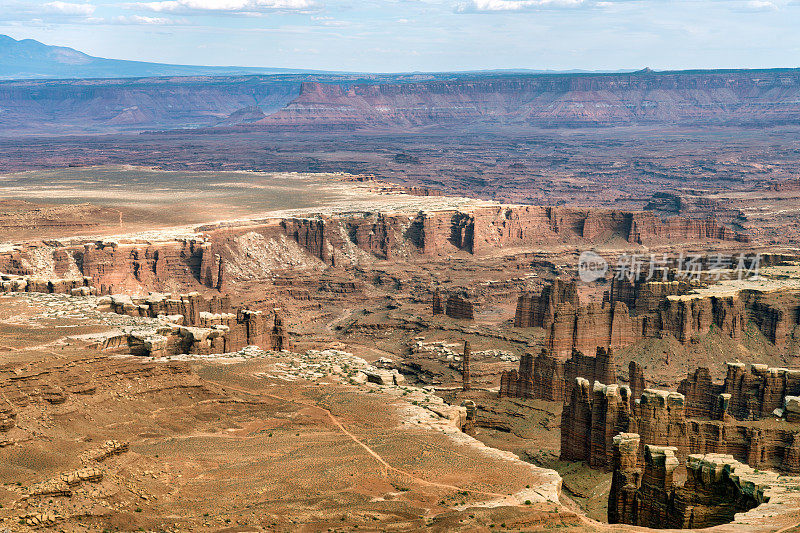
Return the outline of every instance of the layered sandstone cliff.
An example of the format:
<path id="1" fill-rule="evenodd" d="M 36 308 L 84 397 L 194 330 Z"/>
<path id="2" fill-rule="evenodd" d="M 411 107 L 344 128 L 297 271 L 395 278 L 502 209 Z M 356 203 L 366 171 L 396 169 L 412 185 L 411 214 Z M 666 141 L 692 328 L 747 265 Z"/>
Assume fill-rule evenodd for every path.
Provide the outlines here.
<path id="1" fill-rule="evenodd" d="M 744 531 L 752 520 L 787 506 L 784 512 L 793 512 L 797 505 L 797 498 L 791 494 L 797 490 L 799 478 L 779 477 L 777 473 L 755 469 L 738 461 L 728 454 L 693 454 L 688 456 L 685 463 L 686 479 L 683 483 L 678 482 L 676 472 L 680 464 L 674 447 L 649 445 L 644 445 L 644 461 L 643 468 L 636 460 L 640 446 L 639 435 L 632 433 L 621 433 L 614 438 L 614 467 L 608 513 L 609 523 L 624 523 L 652 528 L 699 529 L 732 522 L 739 523 Z M 764 513 L 751 510 L 764 505 Z"/>
<path id="2" fill-rule="evenodd" d="M 567 460 L 581 460 L 596 468 L 610 469 L 615 457 L 611 439 L 619 433 L 638 433 L 643 444 L 674 447 L 676 457 L 684 458 L 693 453 L 718 453 L 729 454 L 755 468 L 771 468 L 792 472 L 800 472 L 800 416 L 794 417 L 794 412 L 800 413 L 800 404 L 795 406 L 792 396 L 784 397 L 780 414 L 770 414 L 771 418 L 784 416 L 787 420 L 777 425 L 769 418 L 752 421 L 738 421 L 731 416 L 731 393 L 705 396 L 712 405 L 705 406 L 701 414 L 696 407 L 687 408 L 687 399 L 682 393 L 649 389 L 645 389 L 639 398 L 632 398 L 628 387 L 608 386 L 597 382 L 591 387 L 588 381 L 577 378 L 570 397 L 562 412 L 561 458 Z M 640 448 L 639 465 L 643 464 L 644 458 Z"/>
<path id="3" fill-rule="evenodd" d="M 616 383 L 616 364 L 612 350 L 598 347 L 594 356 L 588 356 L 574 349 L 571 357 L 565 361 L 553 356 L 545 350 L 534 357 L 530 352 L 522 356 L 518 370 L 505 371 L 501 374 L 500 389 L 500 397 L 533 398 L 554 401 L 565 401 L 570 397 L 576 379 L 581 378 L 591 382 Z"/>
<path id="4" fill-rule="evenodd" d="M 514 327 L 548 327 L 553 322 L 556 309 L 561 303 L 569 303 L 576 307 L 580 305 L 575 281 L 566 282 L 557 278 L 553 283 L 543 288 L 540 295 L 525 293 L 520 295 L 517 304 L 514 323 Z"/>
<path id="5" fill-rule="evenodd" d="M 416 83 L 339 85 L 309 82 L 303 83 L 299 96 L 283 109 L 259 122 L 263 126 L 291 125 L 308 128 L 365 128 L 376 126 L 412 127 L 435 124 L 497 123 L 499 117 L 504 124 L 529 125 L 599 125 L 645 123 L 753 123 L 782 122 L 797 114 L 796 104 L 785 103 L 800 91 L 800 75 L 795 70 L 769 71 L 640 72 L 625 74 L 479 76 L 473 78 L 425 81 Z"/>

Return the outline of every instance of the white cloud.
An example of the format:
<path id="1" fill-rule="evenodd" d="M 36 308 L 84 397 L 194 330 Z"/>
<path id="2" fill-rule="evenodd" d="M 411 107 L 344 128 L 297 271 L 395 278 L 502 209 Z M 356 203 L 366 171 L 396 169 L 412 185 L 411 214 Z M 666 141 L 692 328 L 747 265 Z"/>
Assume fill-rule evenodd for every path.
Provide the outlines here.
<path id="1" fill-rule="evenodd" d="M 538 8 L 553 8 L 576 7 L 586 4 L 585 0 L 469 0 L 460 4 L 456 7 L 456 11 L 462 13 L 497 12 L 509 12 L 520 11 Z"/>
<path id="2" fill-rule="evenodd" d="M 183 13 L 190 12 L 249 12 L 271 10 L 283 10 L 288 11 L 309 9 L 316 5 L 313 0 L 162 0 L 135 4 L 138 7 L 157 12 L 179 12 Z"/>
<path id="3" fill-rule="evenodd" d="M 766 0 L 750 0 L 744 3 L 744 9 L 750 11 L 774 11 L 778 9 L 778 5 L 772 1 Z"/>
<path id="4" fill-rule="evenodd" d="M 113 19 L 114 23 L 126 25 L 164 25 L 173 24 L 176 22 L 172 19 L 161 17 L 152 17 L 136 15 L 129 16 L 118 16 Z"/>
<path id="5" fill-rule="evenodd" d="M 96 7 L 91 4 L 85 3 L 72 3 L 60 1 L 54 1 L 44 4 L 45 9 L 49 11 L 67 15 L 88 16 L 94 13 Z"/>

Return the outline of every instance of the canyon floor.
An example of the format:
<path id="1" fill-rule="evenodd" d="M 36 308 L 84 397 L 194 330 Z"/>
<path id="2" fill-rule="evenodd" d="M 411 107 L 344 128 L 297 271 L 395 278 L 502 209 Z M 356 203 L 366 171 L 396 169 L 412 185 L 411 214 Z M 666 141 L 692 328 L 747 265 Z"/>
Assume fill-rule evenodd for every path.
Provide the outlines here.
<path id="1" fill-rule="evenodd" d="M 462 433 L 453 425 L 452 410 L 429 388 L 359 384 L 351 377 L 368 362 L 334 348 L 298 353 L 251 350 L 226 355 L 158 360 L 127 356 L 103 356 L 81 339 L 135 321 L 112 313 L 97 312 L 92 299 L 30 293 L 2 297 L 3 360 L 3 395 L 16 401 L 25 396 L 27 405 L 17 411 L 17 424 L 4 443 L 2 514 L 5 527 L 26 529 L 18 517 L 36 517 L 57 530 L 251 531 L 470 530 L 477 528 L 528 528 L 543 524 L 577 531 L 585 529 L 579 516 L 557 504 L 559 476 L 491 448 Z M 82 467 L 102 470 L 102 479 L 56 488 L 44 485 Z M 125 450 L 96 460 L 96 451 L 110 441 L 127 444 Z M 56 388 L 66 401 L 45 395 Z"/>

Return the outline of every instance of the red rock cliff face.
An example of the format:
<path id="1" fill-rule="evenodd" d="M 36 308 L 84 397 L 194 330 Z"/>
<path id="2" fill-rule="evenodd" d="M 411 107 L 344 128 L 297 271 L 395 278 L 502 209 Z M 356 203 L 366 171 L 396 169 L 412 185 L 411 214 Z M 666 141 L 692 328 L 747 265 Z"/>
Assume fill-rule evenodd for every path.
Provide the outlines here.
<path id="1" fill-rule="evenodd" d="M 682 298 L 668 298 L 664 300 L 658 311 L 658 329 L 662 332 L 670 333 L 682 343 L 687 343 L 694 335 L 707 333 L 712 325 L 716 325 L 725 333 L 734 339 L 740 339 L 747 321 L 744 303 L 737 297 L 726 297 L 694 298 L 684 297 Z"/>
<path id="2" fill-rule="evenodd" d="M 680 465 L 674 447 L 645 445 L 644 469 L 631 461 L 638 448 L 639 435 L 625 432 L 614 439 L 614 451 L 615 461 L 611 492 L 609 496 L 609 523 L 623 523 L 652 528 L 689 529 L 695 530 L 732 522 L 757 506 L 768 502 L 777 507 L 788 502 L 779 500 L 786 490 L 776 474 L 769 472 L 763 473 L 739 462 L 728 454 L 694 454 L 689 456 L 684 467 L 688 478 L 681 485 L 676 475 Z M 735 530 L 748 531 L 753 528 L 740 522 Z"/>
<path id="3" fill-rule="evenodd" d="M 500 396 L 543 399 L 550 401 L 567 401 L 573 393 L 573 387 L 577 378 L 584 379 L 590 382 L 615 383 L 617 379 L 616 374 L 616 366 L 612 351 L 598 347 L 595 355 L 587 355 L 575 350 L 569 360 L 563 361 L 551 355 L 545 350 L 535 357 L 531 354 L 525 354 L 521 359 L 518 371 L 506 371 L 501 374 Z"/>
<path id="4" fill-rule="evenodd" d="M 550 353 L 559 358 L 566 359 L 575 350 L 585 353 L 592 353 L 599 347 L 617 349 L 634 343 L 642 338 L 642 320 L 631 316 L 625 304 L 618 302 L 614 304 L 606 303 L 601 305 L 594 303 L 576 308 L 567 302 L 557 308 L 552 322 L 547 331 L 545 344 Z"/>
<path id="5" fill-rule="evenodd" d="M 754 413 L 782 402 L 778 397 L 787 390 L 776 383 L 765 385 L 771 381 L 787 382 L 779 369 L 769 369 L 781 380 L 772 380 L 770 373 L 756 369 L 748 380 L 742 367 L 741 377 L 736 371 L 727 378 L 724 387 L 710 384 L 710 380 L 691 378 L 680 387 L 691 396 L 676 392 L 645 389 L 637 401 L 632 401 L 626 387 L 607 386 L 597 382 L 590 389 L 588 381 L 577 378 L 568 401 L 562 412 L 562 459 L 587 461 L 594 468 L 609 469 L 613 463 L 613 435 L 609 440 L 609 432 L 640 434 L 642 444 L 675 447 L 675 455 L 681 459 L 692 453 L 727 453 L 755 468 L 767 467 L 800 473 L 800 440 L 796 436 L 800 430 L 800 425 L 789 420 L 778 425 L 733 419 L 729 413 L 739 414 L 742 405 L 758 405 Z M 729 394 L 733 397 L 720 410 L 718 402 Z M 643 464 L 644 458 L 640 448 L 639 465 Z M 730 389 L 732 393 L 715 392 Z"/>
<path id="6" fill-rule="evenodd" d="M 796 70 L 769 71 L 695 71 L 660 73 L 650 72 L 624 74 L 505 76 L 403 83 L 343 86 L 311 82 L 303 83 L 299 96 L 283 109 L 258 122 L 263 125 L 291 125 L 321 128 L 332 127 L 360 128 L 381 125 L 411 127 L 435 124 L 493 123 L 543 125 L 581 125 L 655 123 L 667 122 L 680 124 L 781 123 L 796 121 L 800 116 L 800 73 Z"/>
<path id="7" fill-rule="evenodd" d="M 569 302 L 576 308 L 579 304 L 576 282 L 567 282 L 557 279 L 552 284 L 545 287 L 539 296 L 525 293 L 519 297 L 515 314 L 515 327 L 545 327 L 552 323 L 556 308 L 561 304 Z"/>
<path id="8" fill-rule="evenodd" d="M 450 212 L 439 212 L 422 215 L 422 236 L 426 253 L 439 253 L 451 250 L 463 250 L 478 255 L 492 252 L 502 248 L 527 247 L 557 242 L 604 242 L 614 238 L 632 243 L 648 245 L 654 243 L 718 240 L 746 241 L 747 237 L 731 231 L 712 220 L 701 221 L 685 219 L 673 219 L 663 221 L 652 213 L 605 210 L 588 210 L 532 206 L 499 206 L 477 209 L 472 213 Z"/>
<path id="9" fill-rule="evenodd" d="M 69 278 L 87 277 L 99 293 L 106 294 L 116 291 L 172 290 L 176 288 L 190 288 L 199 287 L 206 244 L 199 240 L 191 239 L 161 242 L 124 244 L 113 242 L 100 242 L 66 246 L 22 246 L 12 251 L 0 254 L 0 271 L 11 274 L 36 277 L 47 277 L 51 276 Z"/>

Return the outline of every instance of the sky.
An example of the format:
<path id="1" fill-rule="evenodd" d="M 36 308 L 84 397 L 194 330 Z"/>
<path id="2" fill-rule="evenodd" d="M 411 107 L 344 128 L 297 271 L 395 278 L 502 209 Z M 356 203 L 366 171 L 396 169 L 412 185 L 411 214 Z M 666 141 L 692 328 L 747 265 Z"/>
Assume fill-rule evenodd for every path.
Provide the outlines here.
<path id="1" fill-rule="evenodd" d="M 0 0 L 0 32 L 17 39 L 32 38 L 53 45 L 68 46 L 95 56 L 180 64 L 272 67 L 371 72 L 445 71 L 493 69 L 581 70 L 727 68 L 800 67 L 800 0 L 143 0 Z"/>

